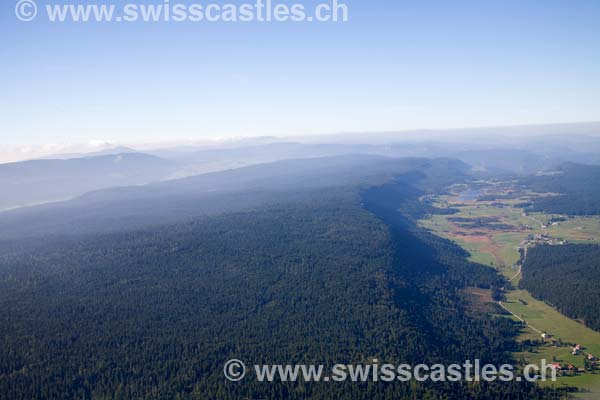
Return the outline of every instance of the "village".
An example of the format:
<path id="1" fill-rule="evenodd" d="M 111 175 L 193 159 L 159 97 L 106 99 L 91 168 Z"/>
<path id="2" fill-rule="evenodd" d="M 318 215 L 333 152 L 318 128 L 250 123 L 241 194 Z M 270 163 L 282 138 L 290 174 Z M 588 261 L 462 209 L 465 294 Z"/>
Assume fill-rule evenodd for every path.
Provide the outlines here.
<path id="1" fill-rule="evenodd" d="M 571 364 L 563 364 L 555 360 L 551 366 L 562 375 L 584 374 L 590 372 L 600 369 L 600 360 L 595 356 L 585 352 L 583 346 L 577 344 L 572 347 L 571 355 L 576 356 L 583 356 L 584 358 L 583 368 L 578 368 Z M 545 340 L 552 340 L 552 336 L 543 332 L 542 337 Z M 553 346 L 560 347 L 559 343 L 553 340 Z"/>
<path id="2" fill-rule="evenodd" d="M 566 240 L 552 237 L 549 235 L 547 230 L 550 226 L 552 227 L 556 227 L 560 226 L 560 223 L 566 219 L 562 218 L 551 218 L 548 222 L 544 223 L 528 215 L 528 213 L 524 211 L 522 214 L 522 217 L 527 218 L 535 222 L 541 226 L 542 233 L 537 233 L 528 235 L 527 238 L 520 244 L 523 246 L 542 244 L 553 245 L 564 245 L 568 243 Z M 536 229 L 524 223 L 521 228 L 529 230 Z"/>

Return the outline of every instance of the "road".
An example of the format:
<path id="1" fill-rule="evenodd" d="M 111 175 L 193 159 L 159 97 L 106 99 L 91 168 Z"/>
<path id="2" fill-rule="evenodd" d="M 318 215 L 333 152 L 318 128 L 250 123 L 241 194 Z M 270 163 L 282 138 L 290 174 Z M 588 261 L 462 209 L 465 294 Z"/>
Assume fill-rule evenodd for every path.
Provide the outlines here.
<path id="1" fill-rule="evenodd" d="M 522 271 L 522 266 L 520 266 L 518 272 L 513 277 L 509 279 L 509 283 L 510 282 L 512 283 L 517 277 L 521 275 Z"/>
<path id="2" fill-rule="evenodd" d="M 529 216 L 524 213 L 523 212 L 523 216 L 528 219 L 533 221 L 540 225 L 540 229 L 544 230 L 544 223 L 543 223 L 535 218 Z"/>
<path id="3" fill-rule="evenodd" d="M 498 303 L 501 307 L 512 315 L 520 321 L 522 322 L 533 330 L 541 335 L 544 333 L 545 332 L 543 332 L 532 325 L 528 323 L 522 318 L 513 312 L 509 309 L 500 301 L 498 301 Z"/>

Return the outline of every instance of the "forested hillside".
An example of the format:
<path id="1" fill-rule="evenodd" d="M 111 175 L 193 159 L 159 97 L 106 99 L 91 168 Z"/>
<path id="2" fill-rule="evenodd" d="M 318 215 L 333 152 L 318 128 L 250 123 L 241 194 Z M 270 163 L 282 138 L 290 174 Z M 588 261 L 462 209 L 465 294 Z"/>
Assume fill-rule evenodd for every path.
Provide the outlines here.
<path id="1" fill-rule="evenodd" d="M 241 398 L 456 399 L 553 399 L 557 395 L 524 383 L 481 384 L 445 383 L 376 384 L 336 383 L 260 384 L 250 379 L 234 385 L 222 377 L 224 361 L 236 357 L 249 363 L 304 364 L 362 363 L 373 356 L 391 363 L 453 363 L 476 358 L 497 364 L 509 361 L 517 328 L 512 321 L 465 314 L 459 290 L 467 286 L 493 287 L 502 281 L 492 270 L 467 262 L 461 249 L 416 228 L 410 217 L 421 211 L 416 200 L 422 192 L 409 186 L 409 181 L 424 182 L 423 176 L 411 174 L 391 184 L 359 193 L 354 189 L 321 190 L 319 198 L 247 212 L 200 218 L 191 222 L 134 232 L 2 242 L 0 265 L 0 394 L 11 399 L 50 398 L 200 398 L 237 399 Z M 401 207 L 404 215 L 392 211 Z"/>
<path id="2" fill-rule="evenodd" d="M 543 193 L 553 193 L 557 195 L 536 198 L 528 208 L 532 211 L 537 211 L 557 214 L 580 215 L 600 215 L 600 166 L 594 165 L 583 165 L 568 163 L 562 166 L 557 170 L 545 175 L 539 175 L 523 179 L 522 183 L 535 191 Z"/>
<path id="3" fill-rule="evenodd" d="M 523 268 L 523 278 L 520 284 L 536 297 L 550 303 L 569 317 L 583 321 L 590 328 L 600 331 L 600 246 L 590 245 L 566 245 L 564 246 L 538 246 L 528 251 L 527 258 Z"/>

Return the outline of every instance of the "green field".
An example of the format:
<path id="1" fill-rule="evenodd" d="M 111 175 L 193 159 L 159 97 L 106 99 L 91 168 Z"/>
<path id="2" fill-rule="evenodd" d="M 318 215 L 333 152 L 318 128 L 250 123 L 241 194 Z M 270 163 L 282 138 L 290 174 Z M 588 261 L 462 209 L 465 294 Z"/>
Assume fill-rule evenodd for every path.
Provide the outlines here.
<path id="1" fill-rule="evenodd" d="M 551 307 L 542 302 L 535 299 L 526 291 L 522 290 L 514 290 L 507 293 L 507 301 L 503 303 L 506 307 L 536 328 L 542 331 L 550 334 L 557 339 L 561 339 L 565 343 L 579 344 L 585 347 L 586 351 L 593 354 L 600 354 L 600 333 L 592 330 L 573 320 L 563 315 Z M 524 305 L 520 300 L 524 301 L 528 305 Z M 539 334 L 535 336 L 539 339 Z"/>
<path id="2" fill-rule="evenodd" d="M 554 238 L 576 243 L 600 243 L 600 217 L 563 217 L 567 220 L 553 226 L 548 222 L 555 216 L 536 213 L 525 215 L 521 209 L 514 206 L 523 202 L 526 198 L 515 199 L 498 202 L 486 202 L 466 201 L 455 194 L 437 197 L 435 204 L 439 207 L 451 207 L 460 211 L 452 215 L 433 215 L 419 222 L 421 226 L 437 234 L 453 241 L 469 252 L 472 261 L 496 268 L 508 279 L 515 278 L 511 281 L 516 289 L 508 291 L 503 305 L 531 325 L 524 327 L 518 340 L 541 340 L 541 335 L 529 326 L 550 334 L 566 343 L 581 344 L 588 353 L 600 355 L 600 334 L 565 316 L 543 302 L 536 300 L 526 291 L 518 289 L 518 270 L 512 267 L 519 259 L 518 249 L 530 234 L 545 234 Z M 538 364 L 545 358 L 550 364 L 554 358 L 563 364 L 572 364 L 577 367 L 583 367 L 583 356 L 571 356 L 569 347 L 542 346 L 531 352 L 516 353 L 515 358 Z M 579 393 L 575 397 L 585 399 L 600 399 L 600 370 L 594 374 L 584 374 L 576 376 L 560 377 L 557 383 L 548 382 L 544 385 L 567 386 L 577 387 L 590 393 Z M 474 228 L 470 230 L 464 228 L 449 219 L 456 218 L 474 218 L 497 217 L 501 223 L 514 226 L 510 229 L 500 230 Z"/>
<path id="3" fill-rule="evenodd" d="M 596 374 L 583 374 L 571 377 L 559 377 L 556 382 L 544 382 L 540 383 L 541 386 L 554 387 L 558 388 L 563 387 L 576 387 L 581 389 L 582 393 L 575 393 L 571 395 L 574 399 L 589 400 L 596 400 L 600 399 L 600 375 L 596 370 Z"/>

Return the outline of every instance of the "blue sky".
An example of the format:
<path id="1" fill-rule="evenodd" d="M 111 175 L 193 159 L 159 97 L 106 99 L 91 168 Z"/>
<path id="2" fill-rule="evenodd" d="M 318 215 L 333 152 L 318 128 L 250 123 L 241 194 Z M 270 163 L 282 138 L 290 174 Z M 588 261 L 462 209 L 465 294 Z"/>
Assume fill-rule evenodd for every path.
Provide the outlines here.
<path id="1" fill-rule="evenodd" d="M 0 96 L 2 145 L 86 142 L 94 140 L 133 142 L 263 135 L 290 135 L 333 132 L 500 125 L 600 120 L 600 0 L 478 0 L 348 0 L 350 23 L 144 23 L 124 24 L 21 22 L 15 18 L 13 0 L 2 1 L 0 21 Z M 38 0 L 40 6 L 50 0 Z"/>

